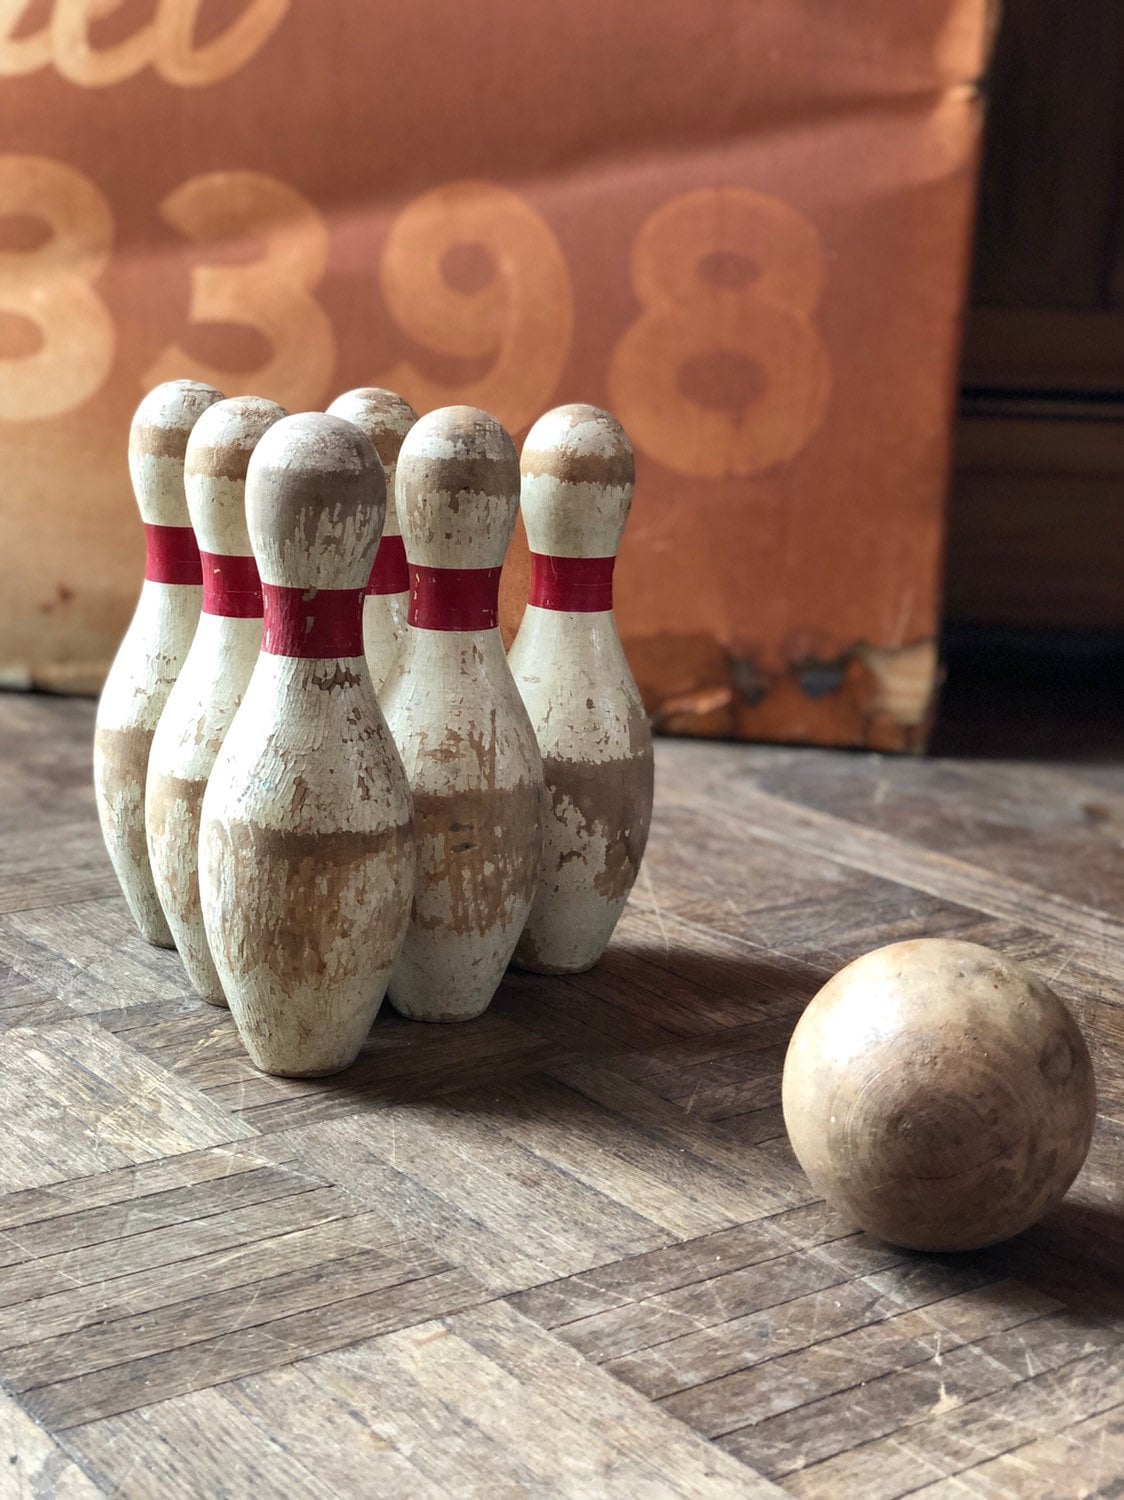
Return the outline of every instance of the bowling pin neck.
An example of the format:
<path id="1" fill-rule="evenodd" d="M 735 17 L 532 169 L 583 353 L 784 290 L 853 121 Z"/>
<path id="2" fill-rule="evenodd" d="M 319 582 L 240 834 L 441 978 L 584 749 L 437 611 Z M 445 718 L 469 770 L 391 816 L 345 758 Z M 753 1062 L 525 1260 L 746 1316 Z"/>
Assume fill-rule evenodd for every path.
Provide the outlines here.
<path id="1" fill-rule="evenodd" d="M 404 440 L 399 457 L 396 486 L 398 515 L 410 564 L 424 569 L 491 570 L 501 568 L 517 513 L 519 484 L 518 459 L 509 435 L 495 419 L 471 407 L 451 407 L 435 411 L 420 419 Z"/>
<path id="2" fill-rule="evenodd" d="M 536 422 L 527 437 L 521 457 L 521 506 L 531 552 L 561 558 L 602 558 L 615 556 L 630 509 L 634 485 L 634 465 L 631 447 L 622 428 L 610 414 L 592 406 L 574 405 L 554 409 Z"/>
<path id="3" fill-rule="evenodd" d="M 286 415 L 282 407 L 258 397 L 240 397 L 218 402 L 203 413 L 190 434 L 185 453 L 184 481 L 190 518 L 202 553 L 235 557 L 248 555 L 251 550 L 245 512 L 245 482 L 251 454 L 265 432 Z"/>
<path id="4" fill-rule="evenodd" d="M 448 633 L 496 632 L 498 625 L 498 599 L 501 568 L 433 568 L 411 562 L 409 569 L 410 590 L 408 624 L 418 630 Z"/>
<path id="5" fill-rule="evenodd" d="M 602 614 L 611 614 L 613 601 L 612 584 L 615 562 L 614 555 L 592 557 L 545 554 L 532 551 L 530 558 L 531 569 L 528 605 L 540 610 L 588 616 L 592 619 Z"/>
<path id="6" fill-rule="evenodd" d="M 263 584 L 290 590 L 362 590 L 368 581 L 383 522 L 385 507 L 385 484 L 381 463 L 368 437 L 348 420 L 322 413 L 308 412 L 278 420 L 262 437 L 250 458 L 246 484 L 246 512 L 250 539 Z"/>
<path id="7" fill-rule="evenodd" d="M 149 526 L 186 528 L 190 524 L 184 488 L 184 462 L 189 436 L 197 421 L 210 406 L 222 400 L 222 393 L 210 386 L 190 381 L 173 381 L 155 387 L 141 402 L 134 416 L 129 436 L 129 468 L 142 520 Z"/>
<path id="8" fill-rule="evenodd" d="M 397 596 L 408 593 L 410 587 L 408 566 L 403 540 L 400 534 L 388 534 L 384 532 L 378 548 L 366 589 L 367 595 L 380 596 L 390 595 Z M 392 512 L 388 504 L 388 524 Z"/>
<path id="9" fill-rule="evenodd" d="M 362 622 L 364 592 L 358 589 L 309 588 L 290 587 L 263 582 L 261 586 L 264 610 L 262 648 L 263 654 L 307 661 L 333 662 L 362 658 L 364 653 Z"/>
<path id="10" fill-rule="evenodd" d="M 379 388 L 357 388 L 340 395 L 327 409 L 328 413 L 351 421 L 369 437 L 383 465 L 386 480 L 387 504 L 383 538 L 400 536 L 400 531 L 395 503 L 395 480 L 398 457 L 404 439 L 418 419 L 416 411 L 397 393 Z"/>
<path id="11" fill-rule="evenodd" d="M 396 659 L 380 697 L 389 718 L 391 701 L 415 698 L 420 694 L 429 700 L 434 690 L 471 704 L 475 713 L 498 697 L 506 702 L 515 692 L 501 633 L 496 629 L 473 632 L 443 632 L 412 628 L 406 630 Z"/>
<path id="12" fill-rule="evenodd" d="M 510 666 L 517 679 L 522 672 L 539 681 L 566 681 L 596 684 L 596 696 L 621 690 L 632 696 L 637 695 L 634 681 L 622 647 L 612 611 L 592 613 L 544 609 L 530 603 L 525 610 L 509 654 Z"/>
<path id="13" fill-rule="evenodd" d="M 377 702 L 369 671 L 362 653 L 340 657 L 302 657 L 281 655 L 263 649 L 257 661 L 245 701 L 253 701 L 253 709 L 259 713 L 261 724 L 284 725 L 284 734 L 308 750 L 308 724 L 316 723 L 322 735 L 330 724 L 349 725 L 344 734 L 355 732 L 355 704 L 362 702 L 362 715 L 367 718 L 374 712 Z"/>

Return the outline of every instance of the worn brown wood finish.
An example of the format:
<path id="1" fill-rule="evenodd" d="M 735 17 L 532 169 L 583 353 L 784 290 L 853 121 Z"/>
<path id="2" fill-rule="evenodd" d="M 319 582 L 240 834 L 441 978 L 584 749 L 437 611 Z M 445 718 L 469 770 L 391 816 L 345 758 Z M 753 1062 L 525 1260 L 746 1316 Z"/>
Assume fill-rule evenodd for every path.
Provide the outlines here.
<path id="1" fill-rule="evenodd" d="M 641 877 L 604 962 L 584 976 L 562 979 L 511 973 L 486 1016 L 462 1027 L 424 1027 L 383 1012 L 355 1068 L 331 1081 L 285 1080 L 254 1071 L 227 1016 L 194 998 L 176 956 L 140 939 L 101 848 L 89 779 L 90 704 L 10 696 L 0 700 L 0 1091 L 5 1127 L 0 1176 L 0 1495 L 469 1495 L 710 1496 L 1083 1495 L 1112 1492 L 1124 1472 L 1124 1064 L 1124 773 L 1099 765 L 913 760 L 668 742 L 657 745 L 657 812 Z M 973 1255 L 923 1256 L 858 1233 L 815 1198 L 784 1140 L 779 1085 L 786 1040 L 802 1007 L 835 968 L 876 945 L 928 933 L 991 944 L 1027 964 L 1068 1000 L 1094 1053 L 1100 1111 L 1088 1164 L 1065 1201 L 1020 1240 Z"/>

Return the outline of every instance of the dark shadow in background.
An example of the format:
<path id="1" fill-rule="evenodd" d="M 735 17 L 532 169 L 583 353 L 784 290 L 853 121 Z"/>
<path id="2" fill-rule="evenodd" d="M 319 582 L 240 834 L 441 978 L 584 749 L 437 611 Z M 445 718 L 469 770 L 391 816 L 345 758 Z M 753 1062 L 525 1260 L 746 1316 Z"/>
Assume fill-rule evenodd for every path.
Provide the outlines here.
<path id="1" fill-rule="evenodd" d="M 1068 633 L 955 626 L 947 629 L 941 645 L 946 679 L 928 752 L 935 756 L 1060 761 L 1119 765 L 1124 759 L 1124 636 L 1093 633 Z"/>

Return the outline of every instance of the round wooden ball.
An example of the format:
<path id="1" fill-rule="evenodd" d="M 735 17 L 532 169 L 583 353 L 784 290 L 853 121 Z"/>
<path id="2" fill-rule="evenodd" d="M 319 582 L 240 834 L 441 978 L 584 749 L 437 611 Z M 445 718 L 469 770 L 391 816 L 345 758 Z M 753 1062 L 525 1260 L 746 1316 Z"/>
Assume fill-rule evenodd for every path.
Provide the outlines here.
<path id="1" fill-rule="evenodd" d="M 816 1191 L 866 1230 L 903 1247 L 937 1251 L 976 1249 L 1004 1239 L 1028 1227 L 1062 1197 L 1083 1164 L 1090 1142 L 1096 1106 L 1093 1073 L 1088 1049 L 1072 1016 L 1047 985 L 1019 964 L 981 945 L 945 939 L 921 939 L 892 944 L 864 955 L 837 973 L 810 1002 L 792 1035 L 783 1074 L 783 1112 L 792 1147 Z"/>

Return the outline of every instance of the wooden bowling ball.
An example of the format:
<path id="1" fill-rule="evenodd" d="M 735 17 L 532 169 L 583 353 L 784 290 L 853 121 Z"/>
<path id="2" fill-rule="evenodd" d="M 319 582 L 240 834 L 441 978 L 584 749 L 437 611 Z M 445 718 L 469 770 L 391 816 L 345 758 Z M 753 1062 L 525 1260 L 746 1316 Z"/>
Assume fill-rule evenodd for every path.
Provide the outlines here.
<path id="1" fill-rule="evenodd" d="M 1074 1019 L 1046 984 L 1019 964 L 979 944 L 943 939 L 918 939 L 893 944 L 863 955 L 836 974 L 811 1001 L 794 1030 L 783 1070 L 783 1112 L 792 1147 L 816 1191 L 866 1230 L 900 1246 L 933 1251 L 976 1250 L 1028 1228 L 1063 1196 L 1083 1164 L 1090 1143 L 1096 1105 L 1091 1057 Z"/>

